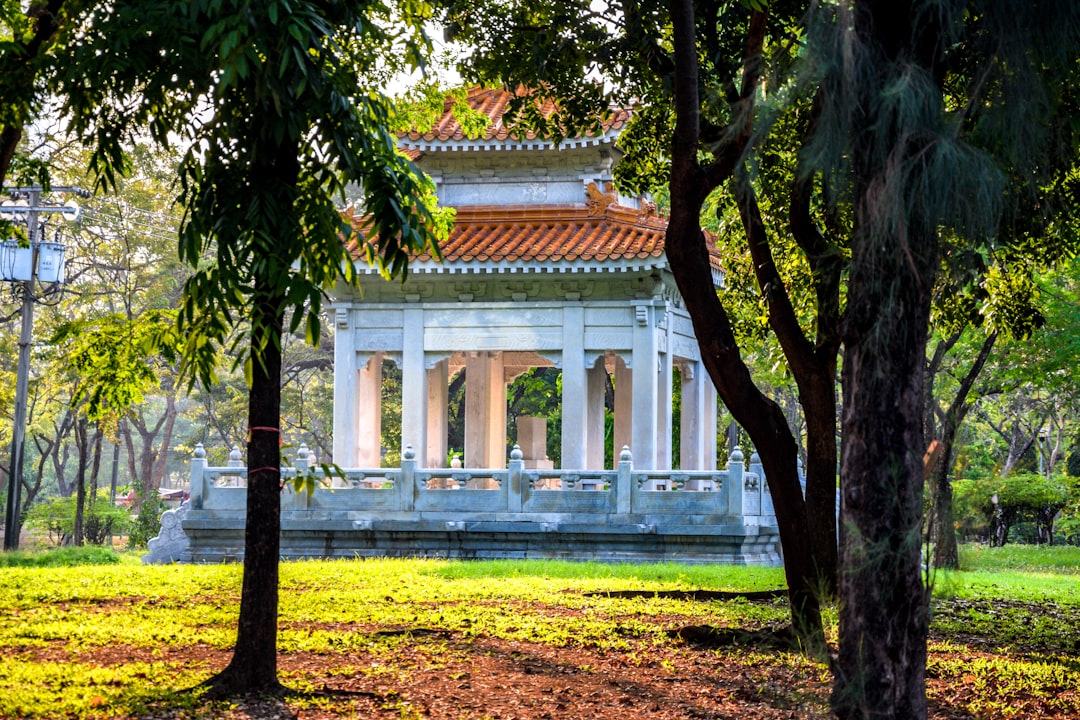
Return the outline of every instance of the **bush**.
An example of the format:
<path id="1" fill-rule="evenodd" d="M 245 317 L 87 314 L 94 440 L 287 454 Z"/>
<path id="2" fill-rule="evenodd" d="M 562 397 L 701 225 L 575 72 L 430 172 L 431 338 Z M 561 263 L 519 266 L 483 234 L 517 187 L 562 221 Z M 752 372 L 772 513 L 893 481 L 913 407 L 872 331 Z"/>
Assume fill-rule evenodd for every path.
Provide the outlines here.
<path id="1" fill-rule="evenodd" d="M 1011 530 L 1022 542 L 1053 543 L 1054 525 L 1058 513 L 1076 502 L 1078 489 L 1074 478 L 1061 475 L 1050 478 L 1030 473 L 1014 473 L 1004 477 L 990 477 L 978 480 L 963 480 L 954 482 L 954 505 L 957 519 L 964 530 L 973 530 L 979 535 L 985 534 L 993 545 L 1003 545 L 1008 541 Z"/>
<path id="2" fill-rule="evenodd" d="M 150 497 L 143 498 L 138 514 L 131 520 L 129 530 L 129 548 L 145 548 L 149 540 L 159 535 L 161 524 L 160 519 L 161 515 L 167 508 L 154 492 Z"/>
<path id="3" fill-rule="evenodd" d="M 77 498 L 73 497 L 53 497 L 38 501 L 31 505 L 26 516 L 26 526 L 47 534 L 51 543 L 57 547 L 70 539 L 74 533 Z M 108 490 L 100 490 L 97 499 L 91 502 L 88 497 L 83 514 L 83 529 L 86 542 L 92 545 L 103 545 L 111 535 L 119 535 L 127 531 L 130 520 L 127 510 L 116 506 L 110 502 Z"/>

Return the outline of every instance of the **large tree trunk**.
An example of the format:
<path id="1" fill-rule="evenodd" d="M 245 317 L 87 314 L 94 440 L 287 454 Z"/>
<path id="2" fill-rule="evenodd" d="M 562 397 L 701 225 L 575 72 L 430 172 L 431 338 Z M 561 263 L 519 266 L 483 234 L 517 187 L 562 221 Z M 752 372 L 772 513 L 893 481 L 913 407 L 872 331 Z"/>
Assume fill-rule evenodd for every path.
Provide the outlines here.
<path id="1" fill-rule="evenodd" d="M 912 28 L 917 14 L 909 1 L 869 0 L 855 5 L 853 44 L 862 54 L 852 131 L 854 178 L 854 216 L 851 263 L 843 337 L 841 482 L 842 494 L 839 653 L 834 668 L 833 708 L 841 720 L 874 719 L 915 720 L 926 717 L 925 672 L 929 612 L 920 564 L 925 442 L 923 427 L 925 349 L 932 289 L 937 265 L 936 219 L 922 216 L 904 196 L 917 183 L 905 174 L 921 172 L 916 160 L 927 150 L 917 137 L 922 128 L 905 126 L 906 118 L 887 114 L 881 99 L 913 65 L 928 68 Z"/>
<path id="2" fill-rule="evenodd" d="M 247 480 L 244 565 L 237 638 L 232 659 L 223 671 L 206 682 L 214 695 L 283 693 L 277 674 L 277 621 L 278 617 L 281 489 L 281 432 L 280 427 L 283 323 L 286 298 L 281 279 L 292 271 L 288 260 L 277 255 L 275 247 L 255 244 L 253 250 L 250 323 L 251 381 L 248 409 Z M 278 140 L 263 137 L 263 147 L 255 151 L 254 184 L 274 206 L 268 218 L 275 232 L 300 232 L 299 227 L 290 223 L 300 169 L 298 138 Z M 276 216 L 281 219 L 280 225 L 272 220 Z"/>
<path id="3" fill-rule="evenodd" d="M 707 250 L 699 219 L 704 199 L 720 180 L 730 177 L 748 138 L 749 126 L 710 169 L 704 169 L 697 162 L 700 134 L 700 117 L 693 3 L 689 0 L 672 1 L 676 69 L 675 84 L 676 125 L 672 149 L 671 192 L 672 203 L 665 248 L 679 291 L 691 316 L 705 366 L 721 398 L 742 427 L 747 431 L 760 455 L 774 503 L 785 560 L 785 567 L 794 628 L 810 651 L 818 651 L 824 646 L 818 593 L 805 506 L 798 477 L 797 447 L 781 408 L 757 389 L 741 356 L 728 318 L 714 288 Z M 748 57 L 759 55 L 764 34 L 764 15 L 754 12 L 748 39 Z M 754 77 L 744 80 L 744 102 L 752 102 Z"/>

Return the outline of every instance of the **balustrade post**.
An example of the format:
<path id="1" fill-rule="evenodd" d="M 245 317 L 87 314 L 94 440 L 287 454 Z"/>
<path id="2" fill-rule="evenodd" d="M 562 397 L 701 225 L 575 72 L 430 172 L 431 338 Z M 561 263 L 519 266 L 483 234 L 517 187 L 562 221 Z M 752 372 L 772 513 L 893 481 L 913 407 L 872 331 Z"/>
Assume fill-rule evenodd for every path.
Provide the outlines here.
<path id="1" fill-rule="evenodd" d="M 742 517 L 744 513 L 743 501 L 744 497 L 744 455 L 737 445 L 729 457 L 727 475 L 724 482 L 724 486 L 728 507 L 728 514 L 733 516 Z"/>
<path id="2" fill-rule="evenodd" d="M 751 455 L 750 466 L 750 471 L 756 473 L 759 479 L 760 505 L 760 514 L 763 516 L 775 516 L 775 511 L 770 490 L 760 457 L 756 451 Z"/>
<path id="3" fill-rule="evenodd" d="M 413 511 L 415 507 L 415 499 L 417 492 L 416 486 L 417 480 L 417 462 L 412 444 L 405 446 L 400 465 L 400 473 L 394 484 L 394 490 L 397 494 L 397 505 L 399 511 Z"/>
<path id="4" fill-rule="evenodd" d="M 190 475 L 189 500 L 192 508 L 199 510 L 203 509 L 205 500 L 206 490 L 204 475 L 204 471 L 207 465 L 205 448 L 202 444 L 198 443 L 194 451 L 190 464 Z"/>
<path id="5" fill-rule="evenodd" d="M 288 492 L 293 493 L 292 502 L 295 509 L 309 509 L 311 497 L 315 489 L 310 493 L 303 488 L 297 490 L 294 484 L 290 482 L 286 482 L 285 486 Z M 309 452 L 306 444 L 301 444 L 293 463 L 296 473 L 296 478 L 302 478 L 307 474 L 309 465 Z"/>
<path id="6" fill-rule="evenodd" d="M 616 513 L 621 514 L 629 514 L 631 510 L 632 486 L 632 472 L 633 468 L 632 457 L 629 447 L 624 445 L 620 453 L 617 471 L 616 483 L 613 489 L 616 494 Z"/>
<path id="7" fill-rule="evenodd" d="M 512 513 L 521 513 L 523 508 L 526 483 L 523 482 L 524 468 L 523 453 L 519 445 L 514 444 L 508 465 L 508 486 L 507 491 L 508 511 Z"/>

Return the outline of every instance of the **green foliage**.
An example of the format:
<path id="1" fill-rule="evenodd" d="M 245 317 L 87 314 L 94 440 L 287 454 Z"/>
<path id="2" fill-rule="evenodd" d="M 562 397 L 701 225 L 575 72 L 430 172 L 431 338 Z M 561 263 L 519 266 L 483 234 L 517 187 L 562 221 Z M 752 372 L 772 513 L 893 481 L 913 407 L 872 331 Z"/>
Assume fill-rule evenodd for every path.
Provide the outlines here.
<path id="1" fill-rule="evenodd" d="M 159 354 L 168 361 L 175 360 L 178 341 L 175 326 L 176 313 L 167 311 L 151 311 L 132 320 L 117 313 L 90 320 L 76 320 L 60 324 L 50 341 L 64 357 L 65 364 L 77 377 L 71 402 L 74 407 L 86 403 L 85 413 L 91 421 L 103 421 L 112 437 L 116 437 L 116 427 L 124 413 L 132 407 L 143 403 L 145 393 L 159 386 L 158 370 L 150 358 Z"/>
<path id="2" fill-rule="evenodd" d="M 44 552 L 12 551 L 0 554 L 0 567 L 20 567 L 33 568 L 56 567 L 70 567 L 90 565 L 110 565 L 120 563 L 120 556 L 113 550 L 97 546 L 82 546 L 80 547 L 63 547 L 51 549 Z"/>
<path id="3" fill-rule="evenodd" d="M 1001 544 L 1008 541 L 1008 530 L 1024 519 L 1035 522 L 1041 534 L 1041 543 L 1051 540 L 1055 518 L 1059 512 L 1075 501 L 1080 490 L 1072 478 L 1062 475 L 1048 478 L 1037 473 L 1017 472 L 1004 477 L 994 476 L 979 480 L 962 479 L 954 482 L 954 500 L 958 522 L 968 523 L 971 530 L 994 533 L 995 542 Z M 982 521 L 974 519 L 977 514 L 982 514 Z"/>
<path id="4" fill-rule="evenodd" d="M 67 541 L 73 536 L 74 532 L 77 499 L 74 495 L 69 497 L 56 496 L 33 503 L 27 511 L 26 520 L 27 527 L 47 534 L 54 545 L 59 545 Z M 124 534 L 128 529 L 130 518 L 128 511 L 111 503 L 107 490 L 100 490 L 97 499 L 87 498 L 83 518 L 83 526 L 86 542 L 92 545 L 102 545 L 113 535 Z"/>
<path id="5" fill-rule="evenodd" d="M 155 494 L 143 497 L 137 513 L 130 521 L 128 532 L 128 545 L 133 548 L 145 548 L 150 540 L 159 534 L 161 526 L 161 515 L 168 508 Z"/>
<path id="6" fill-rule="evenodd" d="M 392 105 L 376 88 L 389 73 L 418 64 L 428 48 L 422 25 L 432 14 L 427 3 L 402 3 L 392 8 L 373 3 L 267 3 L 254 8 L 243 2 L 208 0 L 185 4 L 120 2 L 89 10 L 84 20 L 87 29 L 72 47 L 70 70 L 60 84 L 76 132 L 95 146 L 90 164 L 104 185 L 113 185 L 125 168 L 122 142 L 144 126 L 159 144 L 185 143 L 189 149 L 180 166 L 181 203 L 188 209 L 180 233 L 180 256 L 195 272 L 187 281 L 178 320 L 185 370 L 212 386 L 217 358 L 223 350 L 248 369 L 269 347 L 280 345 L 278 322 L 289 313 L 289 333 L 302 328 L 309 343 L 319 339 L 323 294 L 336 280 L 354 281 L 352 250 L 389 276 L 404 274 L 409 251 L 430 248 L 435 237 L 448 230 L 449 217 L 433 210 L 432 186 L 394 146 Z M 365 217 L 355 224 L 335 208 L 349 182 L 362 187 Z M 236 334 L 240 311 L 251 312 L 245 332 Z M 246 341 L 250 352 L 236 351 Z"/>

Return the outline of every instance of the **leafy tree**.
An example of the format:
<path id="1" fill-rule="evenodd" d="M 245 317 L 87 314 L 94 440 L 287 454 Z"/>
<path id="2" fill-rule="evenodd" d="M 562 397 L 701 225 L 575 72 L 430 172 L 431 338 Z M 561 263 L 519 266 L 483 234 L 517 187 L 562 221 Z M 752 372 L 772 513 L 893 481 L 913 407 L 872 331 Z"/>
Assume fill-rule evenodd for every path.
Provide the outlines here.
<path id="1" fill-rule="evenodd" d="M 583 8 L 579 2 L 554 0 L 542 3 L 458 3 L 451 8 L 451 33 L 476 46 L 465 69 L 466 78 L 531 88 L 514 109 L 521 124 L 555 139 L 596 125 L 612 102 L 627 104 L 637 98 L 635 113 L 619 144 L 628 154 L 616 170 L 617 181 L 630 190 L 652 189 L 670 181 L 670 216 L 666 247 L 676 281 L 692 317 L 706 367 L 724 403 L 749 434 L 764 463 L 777 514 L 784 551 L 794 625 L 811 648 L 822 647 L 818 591 L 835 577 L 835 338 L 830 336 L 832 321 L 822 321 L 821 349 L 806 338 L 792 313 L 785 313 L 782 330 L 807 353 L 806 373 L 825 380 L 819 395 L 829 419 L 829 442 L 812 448 L 808 462 L 807 504 L 803 499 L 797 469 L 797 446 L 782 409 L 755 385 L 740 350 L 730 317 L 717 298 L 700 229 L 700 214 L 708 194 L 736 176 L 750 142 L 757 84 L 764 80 L 762 58 L 790 64 L 792 45 L 782 39 L 794 29 L 803 10 L 797 3 L 778 3 L 778 12 L 767 15 L 730 2 L 693 7 L 660 3 L 613 3 L 603 8 Z M 755 249 L 768 250 L 747 182 L 731 185 L 731 196 L 744 211 L 741 221 Z M 546 118 L 536 110 L 549 95 L 556 100 L 556 113 Z M 822 272 L 830 278 L 841 269 L 827 251 Z M 784 306 L 782 286 L 764 281 L 777 290 L 769 305 Z M 776 268 L 762 255 L 760 264 L 772 279 Z M 596 83 L 590 74 L 594 69 L 605 73 L 606 86 Z M 685 14 L 683 26 L 675 22 L 676 9 Z M 807 512 L 808 504 L 828 512 Z"/>
<path id="2" fill-rule="evenodd" d="M 180 168 L 181 200 L 186 212 L 180 235 L 180 255 L 195 271 L 185 284 L 179 319 L 185 369 L 211 386 L 220 352 L 230 350 L 240 359 L 249 382 L 247 526 L 238 636 L 231 664 L 208 682 L 218 692 L 277 691 L 276 632 L 280 489 L 280 391 L 282 336 L 303 326 L 309 342 L 320 337 L 319 312 L 324 291 L 335 281 L 354 282 L 353 257 L 342 236 L 353 240 L 355 251 L 389 276 L 404 273 L 409 251 L 428 247 L 445 226 L 428 207 L 431 190 L 408 160 L 396 152 L 394 139 L 386 130 L 392 111 L 377 85 L 401 63 L 419 64 L 428 45 L 422 31 L 431 9 L 424 3 L 267 2 L 259 4 L 212 0 L 183 3 L 163 0 L 155 3 L 122 1 L 95 8 L 84 19 L 85 30 L 71 49 L 71 68 L 60 88 L 78 133 L 95 144 L 91 166 L 108 185 L 124 170 L 122 142 L 134 132 L 146 130 L 160 143 L 169 144 L 178 137 L 189 146 Z M 349 181 L 361 184 L 367 216 L 357 227 L 344 223 L 334 204 Z M 245 334 L 230 336 L 243 318 Z"/>
<path id="3" fill-rule="evenodd" d="M 0 99 L 0 168 L 0 184 L 4 184 L 28 125 L 34 120 L 43 100 L 44 80 L 62 52 L 62 29 L 70 27 L 70 17 L 82 7 L 83 3 L 70 0 L 48 0 L 44 2 L 23 3 L 16 0 L 3 0 L 0 4 Z M 46 167 L 23 154 L 21 166 L 15 163 L 22 176 L 18 184 L 35 184 L 48 179 Z"/>
<path id="4" fill-rule="evenodd" d="M 603 88 L 586 80 L 598 68 L 615 88 L 633 87 L 643 104 L 624 140 L 657 158 L 633 168 L 640 177 L 656 180 L 670 172 L 671 215 L 665 248 L 719 393 L 749 432 L 765 462 L 784 540 L 793 610 L 805 623 L 817 606 L 805 579 L 810 576 L 806 511 L 793 490 L 794 446 L 790 433 L 751 382 L 726 314 L 712 291 L 699 215 L 707 194 L 727 181 L 738 203 L 760 291 L 807 408 L 817 406 L 810 393 L 833 383 L 813 383 L 815 361 L 834 363 L 840 341 L 844 346 L 841 481 L 843 499 L 840 649 L 833 706 L 841 717 L 925 717 L 924 675 L 927 602 L 919 567 L 924 460 L 922 379 L 933 286 L 942 258 L 965 249 L 985 247 L 1000 219 L 1001 166 L 1022 180 L 1025 202 L 1040 186 L 1037 158 L 1072 149 L 1045 124 L 1060 101 L 1059 82 L 1072 71 L 1078 19 L 1074 8 L 1054 5 L 1017 13 L 993 3 L 894 2 L 790 3 L 700 3 L 680 0 L 667 5 L 624 3 L 605 18 L 574 3 L 499 4 L 482 19 L 471 2 L 458 13 L 457 24 L 483 26 L 488 76 L 555 90 L 569 112 L 600 99 Z M 788 208 L 790 224 L 815 278 L 816 325 L 810 338 L 802 331 L 767 236 L 753 166 L 766 163 L 762 141 L 778 113 L 795 112 L 805 108 Z M 811 519 L 824 523 L 824 492 L 812 502 Z M 833 444 L 833 434 L 814 429 L 808 412 L 809 437 Z M 558 116 L 548 126 L 566 125 Z"/>

